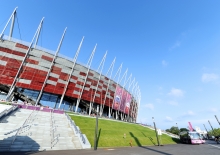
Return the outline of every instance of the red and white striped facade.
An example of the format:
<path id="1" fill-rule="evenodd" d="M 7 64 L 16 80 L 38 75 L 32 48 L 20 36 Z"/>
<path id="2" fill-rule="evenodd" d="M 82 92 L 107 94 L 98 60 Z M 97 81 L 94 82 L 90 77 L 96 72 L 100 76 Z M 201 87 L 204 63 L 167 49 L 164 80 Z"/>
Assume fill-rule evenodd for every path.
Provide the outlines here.
<path id="1" fill-rule="evenodd" d="M 16 7 L 0 36 L 0 84 L 9 86 L 10 88 L 7 96 L 10 96 L 15 87 L 33 90 L 40 92 L 36 104 L 38 104 L 39 100 L 44 92 L 60 96 L 62 95 L 59 107 L 64 97 L 72 98 L 73 99 L 77 99 L 76 111 L 82 99 L 90 103 L 89 115 L 93 107 L 93 103 L 101 105 L 103 113 L 103 107 L 109 109 L 109 114 L 114 103 L 116 87 L 121 87 L 125 91 L 132 96 L 131 100 L 129 113 L 125 114 L 123 110 L 120 111 L 120 114 L 128 116 L 135 122 L 137 117 L 138 107 L 140 104 L 140 90 L 136 82 L 136 84 L 130 80 L 128 92 L 125 85 L 122 86 L 117 82 L 102 74 L 102 71 L 95 71 L 90 69 L 90 65 L 82 65 L 76 62 L 78 51 L 74 60 L 71 60 L 58 55 L 59 49 L 61 45 L 66 29 L 65 30 L 63 36 L 56 52 L 52 52 L 46 49 L 36 46 L 42 23 L 44 18 L 42 19 L 40 24 L 31 43 L 26 43 L 22 41 L 12 38 L 14 19 L 16 16 Z M 9 37 L 5 36 L 4 32 L 10 20 L 12 21 Z M 35 38 L 36 39 L 35 46 L 32 45 Z M 128 82 L 125 77 L 126 82 L 122 80 L 123 84 Z M 132 84 L 132 88 L 130 91 L 131 82 Z M 105 53 L 104 60 L 105 62 L 106 55 Z M 81 45 L 80 43 L 79 50 L 80 49 Z M 91 56 L 93 57 L 94 52 Z M 117 116 L 119 111 L 117 111 Z"/>
<path id="2" fill-rule="evenodd" d="M 54 55 L 48 52 L 35 48 L 33 48 L 29 53 L 22 67 L 22 69 L 16 81 L 15 86 L 20 88 L 24 88 L 32 90 L 40 91 L 43 85 L 44 81 L 46 81 L 46 84 L 42 91 L 53 94 L 62 95 L 68 79 L 70 75 L 69 74 L 71 70 L 73 65 L 73 61 L 57 56 L 52 67 L 47 80 L 46 76 L 50 68 Z M 76 63 L 72 73 L 70 81 L 67 87 L 67 91 L 65 92 L 65 96 L 75 98 L 79 98 L 82 91 L 81 99 L 87 101 L 91 101 L 95 94 L 94 102 L 98 104 L 103 104 L 107 107 L 112 107 L 115 91 L 117 83 L 111 79 L 108 87 L 109 78 L 103 75 L 101 75 L 100 81 L 98 78 L 100 73 L 90 69 L 88 75 L 87 79 L 85 78 L 88 67 Z M 14 41 L 4 40 L 0 42 L 0 84 L 11 86 L 17 73 L 20 66 L 28 49 L 28 46 L 22 44 Z M 132 102 L 131 102 L 129 115 L 133 118 L 136 118 L 137 114 L 138 103 L 133 95 Z M 84 83 L 85 81 L 85 86 L 83 90 L 82 88 Z M 97 88 L 96 95 L 95 92 L 96 86 Z M 105 103 L 102 102 L 105 100 Z"/>

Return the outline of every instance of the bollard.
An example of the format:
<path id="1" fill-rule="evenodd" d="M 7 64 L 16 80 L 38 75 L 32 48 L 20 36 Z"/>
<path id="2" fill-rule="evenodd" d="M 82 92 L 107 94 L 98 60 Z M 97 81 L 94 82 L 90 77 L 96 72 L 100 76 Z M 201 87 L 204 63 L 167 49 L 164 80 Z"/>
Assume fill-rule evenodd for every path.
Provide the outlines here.
<path id="1" fill-rule="evenodd" d="M 130 145 L 132 148 L 132 140 L 130 140 Z"/>

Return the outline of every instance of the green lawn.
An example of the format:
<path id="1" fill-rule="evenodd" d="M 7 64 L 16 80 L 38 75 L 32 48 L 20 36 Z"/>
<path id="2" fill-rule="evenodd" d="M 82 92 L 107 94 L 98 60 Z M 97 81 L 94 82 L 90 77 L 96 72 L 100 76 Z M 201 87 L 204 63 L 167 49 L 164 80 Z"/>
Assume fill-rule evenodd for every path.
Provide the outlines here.
<path id="1" fill-rule="evenodd" d="M 99 119 L 98 132 L 98 147 L 117 147 L 130 146 L 130 142 L 132 141 L 132 145 L 135 146 L 142 146 L 157 145 L 157 141 L 155 133 L 155 131 L 141 126 L 137 124 L 133 124 L 114 121 L 108 120 Z M 86 135 L 88 139 L 92 146 L 94 146 L 95 121 L 95 119 L 93 118 L 86 117 L 74 115 L 70 115 L 70 116 L 79 127 L 82 133 Z M 178 143 L 178 139 L 174 139 L 166 135 L 162 135 L 162 136 L 158 138 L 161 138 L 161 142 L 163 145 L 168 144 L 176 144 L 177 141 Z M 124 139 L 124 134 L 126 134 L 126 136 Z"/>

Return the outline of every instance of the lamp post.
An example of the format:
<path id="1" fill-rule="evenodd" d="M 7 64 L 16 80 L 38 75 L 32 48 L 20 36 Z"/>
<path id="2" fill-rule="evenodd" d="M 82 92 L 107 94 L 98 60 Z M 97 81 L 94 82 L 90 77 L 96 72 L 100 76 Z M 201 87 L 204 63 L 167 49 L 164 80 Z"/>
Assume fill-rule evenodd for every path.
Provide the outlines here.
<path id="1" fill-rule="evenodd" d="M 178 127 L 178 124 L 176 122 L 176 126 L 178 130 L 178 135 L 180 135 L 180 131 Z"/>
<path id="2" fill-rule="evenodd" d="M 97 109 L 96 118 L 96 122 L 95 131 L 94 144 L 94 150 L 97 150 L 97 140 L 98 126 L 98 117 L 99 107 L 97 104 Z"/>
<path id="3" fill-rule="evenodd" d="M 156 135 L 157 139 L 158 146 L 160 146 L 160 142 L 159 142 L 157 130 L 156 125 L 154 119 L 154 117 L 152 117 L 152 118 L 154 125 Z"/>

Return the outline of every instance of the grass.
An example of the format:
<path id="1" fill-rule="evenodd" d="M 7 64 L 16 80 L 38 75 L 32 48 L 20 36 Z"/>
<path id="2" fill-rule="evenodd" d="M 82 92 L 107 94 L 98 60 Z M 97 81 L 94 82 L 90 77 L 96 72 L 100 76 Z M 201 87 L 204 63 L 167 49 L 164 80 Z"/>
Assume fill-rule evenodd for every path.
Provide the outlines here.
<path id="1" fill-rule="evenodd" d="M 0 102 L 0 104 L 12 105 L 10 104 L 12 103 L 6 102 Z"/>
<path id="2" fill-rule="evenodd" d="M 132 143 L 132 146 L 142 146 L 157 145 L 157 141 L 155 133 L 155 131 L 142 126 L 141 125 L 128 123 L 114 121 L 108 120 L 99 119 L 98 123 L 98 142 L 97 146 L 100 147 L 119 147 L 130 146 L 130 143 Z M 92 118 L 74 115 L 70 115 L 70 116 L 79 127 L 82 133 L 86 135 L 88 139 L 92 146 L 94 146 L 95 121 L 96 119 Z M 161 143 L 164 145 L 169 144 L 175 144 L 179 141 L 166 135 L 162 135 L 162 136 L 158 138 L 161 139 Z"/>

